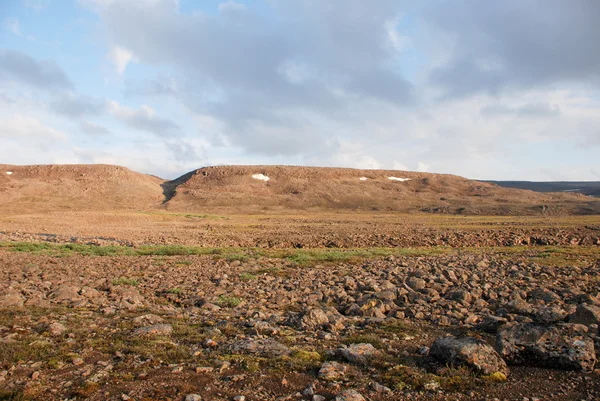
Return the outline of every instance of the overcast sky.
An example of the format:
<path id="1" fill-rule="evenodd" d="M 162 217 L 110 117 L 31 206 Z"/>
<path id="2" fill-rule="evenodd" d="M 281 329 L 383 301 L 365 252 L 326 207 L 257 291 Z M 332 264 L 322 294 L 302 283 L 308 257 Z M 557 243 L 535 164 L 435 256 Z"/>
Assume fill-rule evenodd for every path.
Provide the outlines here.
<path id="1" fill-rule="evenodd" d="M 103 163 L 123 165 L 138 171 L 173 178 L 192 169 L 214 164 L 283 164 L 395 169 L 450 173 L 478 179 L 600 180 L 600 0 L 413 0 L 250 0 L 246 1 L 180 0 L 7 0 L 0 3 L 0 164 Z"/>

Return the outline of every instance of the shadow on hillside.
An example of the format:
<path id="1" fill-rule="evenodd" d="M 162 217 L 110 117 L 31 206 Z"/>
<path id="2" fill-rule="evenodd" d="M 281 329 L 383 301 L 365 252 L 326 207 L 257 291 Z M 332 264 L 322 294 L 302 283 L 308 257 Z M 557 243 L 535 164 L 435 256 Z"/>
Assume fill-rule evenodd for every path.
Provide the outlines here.
<path id="1" fill-rule="evenodd" d="M 192 170 L 194 171 L 189 172 L 174 180 L 164 182 L 161 186 L 163 190 L 164 199 L 162 203 L 163 205 L 170 201 L 174 197 L 179 186 L 185 183 L 189 180 L 196 174 L 197 170 Z"/>

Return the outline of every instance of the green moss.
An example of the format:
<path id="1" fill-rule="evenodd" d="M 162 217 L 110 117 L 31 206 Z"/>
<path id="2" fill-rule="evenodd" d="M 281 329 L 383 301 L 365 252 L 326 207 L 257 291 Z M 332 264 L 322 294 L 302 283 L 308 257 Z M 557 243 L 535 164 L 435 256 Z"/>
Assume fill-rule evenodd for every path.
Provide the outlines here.
<path id="1" fill-rule="evenodd" d="M 234 296 L 220 295 L 216 302 L 217 304 L 218 305 L 222 307 L 234 307 L 238 306 L 241 303 L 242 299 Z"/>
<path id="2" fill-rule="evenodd" d="M 116 286 L 119 285 L 123 285 L 136 286 L 139 284 L 137 279 L 124 277 L 120 277 L 120 278 L 112 280 L 112 284 Z"/>

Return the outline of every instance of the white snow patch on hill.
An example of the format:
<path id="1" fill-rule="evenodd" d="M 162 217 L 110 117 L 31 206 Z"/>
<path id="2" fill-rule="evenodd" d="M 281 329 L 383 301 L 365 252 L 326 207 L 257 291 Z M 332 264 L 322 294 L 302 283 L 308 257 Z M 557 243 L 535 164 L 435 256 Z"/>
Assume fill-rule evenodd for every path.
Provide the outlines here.
<path id="1" fill-rule="evenodd" d="M 359 180 L 361 181 L 365 181 L 369 179 L 366 177 L 360 177 Z"/>
<path id="2" fill-rule="evenodd" d="M 255 179 L 267 182 L 267 181 L 271 180 L 269 179 L 271 178 L 263 174 L 254 174 L 253 173 L 252 178 Z"/>
<path id="3" fill-rule="evenodd" d="M 11 175 L 14 173 L 11 171 L 7 171 L 6 173 L 7 175 Z"/>
<path id="4" fill-rule="evenodd" d="M 390 179 L 388 180 L 403 182 L 411 180 L 410 178 L 401 178 L 390 176 L 386 178 Z"/>

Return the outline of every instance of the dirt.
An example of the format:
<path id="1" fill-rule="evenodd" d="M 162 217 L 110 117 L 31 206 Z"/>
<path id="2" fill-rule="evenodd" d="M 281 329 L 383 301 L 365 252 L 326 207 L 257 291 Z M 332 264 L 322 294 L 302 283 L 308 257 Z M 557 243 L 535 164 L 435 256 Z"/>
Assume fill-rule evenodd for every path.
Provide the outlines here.
<path id="1" fill-rule="evenodd" d="M 494 184 L 475 181 L 452 175 L 385 170 L 366 170 L 331 168 L 282 166 L 223 166 L 198 169 L 170 181 L 132 171 L 123 167 L 106 165 L 70 165 L 26 166 L 0 165 L 0 205 L 3 210 L 18 213 L 61 211 L 144 210 L 165 210 L 185 212 L 198 212 L 207 208 L 228 207 L 251 211 L 306 210 L 310 211 L 345 210 L 408 212 L 421 212 L 438 214 L 487 215 L 587 215 L 600 213 L 600 200 L 575 193 L 544 193 L 500 187 Z M 256 174 L 268 177 L 268 181 L 253 179 Z"/>
<path id="2" fill-rule="evenodd" d="M 172 182 L 111 166 L 0 166 L 14 173 L 0 178 L 0 400 L 182 400 L 194 394 L 206 400 L 345 400 L 344 390 L 354 390 L 366 400 L 600 400 L 600 371 L 594 365 L 600 350 L 600 215 L 568 215 L 590 200 L 578 195 L 544 195 L 503 189 L 451 176 L 409 172 L 277 167 L 229 167 L 201 169 Z M 450 336 L 480 339 L 492 354 L 507 349 L 507 330 L 517 327 L 532 333 L 553 332 L 524 352 L 514 343 L 507 376 L 479 373 L 472 363 L 450 363 L 428 353 L 436 338 Z M 443 213 L 431 213 L 435 198 L 453 199 Z M 359 198 L 353 188 L 367 183 L 369 197 Z M 381 210 L 361 208 L 367 198 Z M 527 215 L 474 215 L 508 211 Z M 472 215 L 454 215 L 459 204 Z M 500 209 L 497 196 L 511 194 Z M 251 174 L 264 174 L 269 181 L 251 179 Z M 387 176 L 411 179 L 403 182 L 388 180 Z M 537 203 L 546 207 L 529 215 Z"/>

